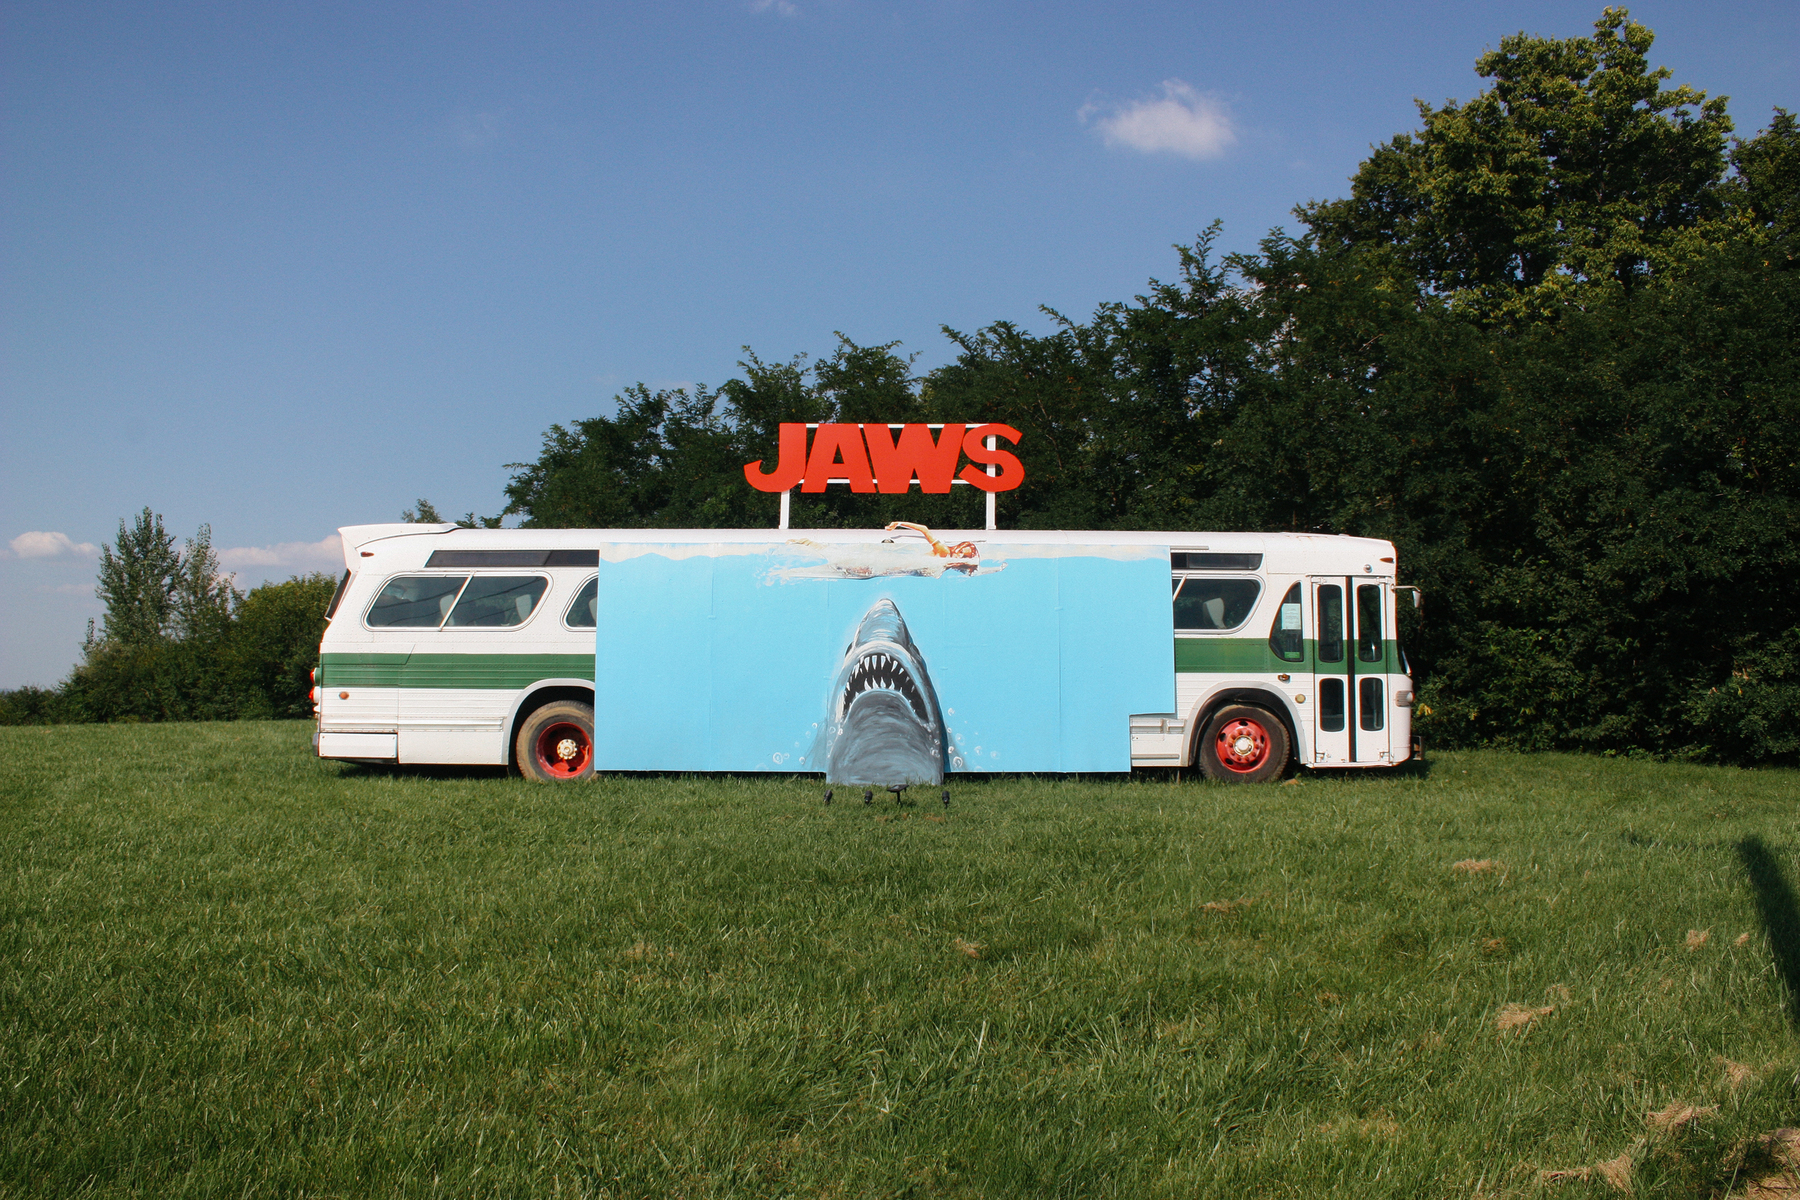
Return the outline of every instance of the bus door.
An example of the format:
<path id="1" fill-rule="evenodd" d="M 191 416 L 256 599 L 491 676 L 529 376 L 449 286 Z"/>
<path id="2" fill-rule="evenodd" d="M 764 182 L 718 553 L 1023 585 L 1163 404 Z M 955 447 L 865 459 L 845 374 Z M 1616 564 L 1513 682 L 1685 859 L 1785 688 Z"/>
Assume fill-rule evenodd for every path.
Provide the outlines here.
<path id="1" fill-rule="evenodd" d="M 1315 646 L 1314 704 L 1312 710 L 1314 766 L 1391 762 L 1387 716 L 1389 704 L 1386 675 L 1398 668 L 1389 661 L 1395 650 L 1387 629 L 1387 614 L 1391 611 L 1387 583 L 1366 577 L 1314 577 L 1311 581 Z"/>
<path id="2" fill-rule="evenodd" d="M 1339 578 L 1316 578 L 1311 581 L 1315 644 L 1312 717 L 1313 760 L 1315 765 L 1345 764 L 1351 761 L 1352 738 L 1348 716 L 1348 697 L 1352 680 L 1344 601 L 1348 579 Z"/>

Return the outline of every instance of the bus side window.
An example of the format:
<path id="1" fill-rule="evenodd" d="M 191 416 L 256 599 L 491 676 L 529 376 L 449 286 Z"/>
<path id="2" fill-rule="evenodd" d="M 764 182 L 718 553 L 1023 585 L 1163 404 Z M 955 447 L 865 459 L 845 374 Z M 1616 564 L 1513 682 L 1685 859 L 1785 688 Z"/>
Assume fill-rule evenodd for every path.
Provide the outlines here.
<path id="1" fill-rule="evenodd" d="M 367 613 L 366 624 L 371 627 L 414 628 L 438 628 L 467 580 L 467 576 L 401 576 L 386 582 Z"/>
<path id="2" fill-rule="evenodd" d="M 1320 584 L 1317 590 L 1318 608 L 1317 654 L 1320 662 L 1340 662 L 1343 656 L 1344 622 L 1342 586 L 1337 584 Z"/>
<path id="3" fill-rule="evenodd" d="M 449 616 L 447 627 L 504 627 L 522 624 L 529 616 L 548 587 L 548 580 L 538 576 L 516 577 L 477 576 L 464 591 Z"/>
<path id="4" fill-rule="evenodd" d="M 1281 600 L 1269 639 L 1270 650 L 1278 657 L 1289 662 L 1299 662 L 1304 660 L 1304 643 L 1301 613 L 1301 585 L 1295 582 Z"/>
<path id="5" fill-rule="evenodd" d="M 1189 576 L 1181 579 L 1173 595 L 1173 623 L 1176 630 L 1230 630 L 1242 625 L 1250 616 L 1261 590 L 1260 580 L 1239 578 L 1214 578 Z"/>
<path id="6" fill-rule="evenodd" d="M 578 592 L 570 605 L 564 623 L 571 628 L 591 629 L 597 627 L 597 577 L 588 580 Z"/>
<path id="7" fill-rule="evenodd" d="M 1358 658 L 1364 662 L 1377 663 L 1383 661 L 1382 610 L 1381 589 L 1379 585 L 1366 584 L 1357 586 L 1357 612 Z"/>

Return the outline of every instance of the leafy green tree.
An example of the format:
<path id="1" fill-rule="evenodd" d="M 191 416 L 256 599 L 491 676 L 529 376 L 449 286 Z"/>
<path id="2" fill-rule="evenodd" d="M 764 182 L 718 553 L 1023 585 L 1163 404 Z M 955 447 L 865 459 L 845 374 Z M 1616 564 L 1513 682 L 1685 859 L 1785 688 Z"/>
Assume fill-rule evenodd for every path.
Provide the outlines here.
<path id="1" fill-rule="evenodd" d="M 1629 288 L 1694 256 L 1696 247 L 1718 239 L 1730 121 L 1723 101 L 1688 86 L 1663 87 L 1671 71 L 1647 67 L 1654 35 L 1621 8 L 1607 8 L 1589 38 L 1552 39 L 1516 34 L 1477 61 L 1477 72 L 1495 84 L 1466 104 L 1420 105 L 1423 130 L 1399 135 L 1373 153 L 1353 178 L 1350 198 L 1306 204 L 1295 211 L 1324 243 L 1390 248 L 1403 274 L 1483 315 L 1533 318 L 1550 314 L 1574 288 L 1603 283 Z"/>
<path id="2" fill-rule="evenodd" d="M 67 702 L 59 689 L 50 689 L 28 685 L 17 689 L 0 691 L 0 726 L 45 725 L 67 722 L 70 718 Z"/>
<path id="3" fill-rule="evenodd" d="M 326 574 L 315 573 L 253 588 L 240 604 L 232 634 L 230 653 L 234 690 L 241 698 L 239 716 L 299 719 L 311 715 L 310 670 L 316 664 L 327 610 L 338 581 Z"/>
<path id="4" fill-rule="evenodd" d="M 640 384 L 617 397 L 617 414 L 584 419 L 567 428 L 554 424 L 544 437 L 543 451 L 536 463 L 507 465 L 515 474 L 507 487 L 508 513 L 521 514 L 527 527 L 633 526 L 669 524 L 680 485 L 693 471 L 682 462 L 703 438 L 714 432 L 716 396 L 702 387 L 691 394 L 685 389 L 651 391 Z"/>
<path id="5" fill-rule="evenodd" d="M 141 646 L 161 641 L 170 634 L 175 618 L 177 580 L 181 572 L 181 555 L 175 548 L 175 537 L 165 531 L 162 517 L 145 507 L 129 528 L 121 518 L 116 545 L 103 545 L 96 594 L 107 606 L 98 640 L 118 645 Z M 88 644 L 91 648 L 97 641 L 90 626 Z"/>
<path id="6" fill-rule="evenodd" d="M 777 457 L 779 424 L 863 420 L 911 421 L 928 419 L 909 361 L 896 356 L 892 346 L 861 347 L 842 337 L 835 353 L 808 366 L 803 358 L 767 364 L 746 349 L 742 375 L 716 391 L 705 388 L 652 391 L 640 384 L 616 397 L 616 413 L 551 427 L 536 462 L 511 464 L 507 514 L 519 514 L 527 527 L 754 527 L 775 525 L 779 498 L 752 490 L 743 477 L 743 464 Z M 793 497 L 793 522 L 798 526 L 861 525 L 902 516 L 933 521 L 942 507 L 942 497 L 896 505 L 897 497 L 859 496 L 834 488 L 824 494 Z"/>
<path id="7" fill-rule="evenodd" d="M 108 605 L 100 635 L 90 627 L 83 660 L 62 687 L 66 716 L 86 720 L 216 719 L 235 715 L 238 702 L 226 664 L 237 605 L 243 599 L 212 549 L 210 526 L 203 525 L 179 552 L 161 517 L 146 507 L 129 528 L 122 520 L 117 544 L 103 547 L 97 593 Z"/>
<path id="8" fill-rule="evenodd" d="M 493 517 L 479 517 L 472 511 L 453 522 L 446 522 L 431 503 L 422 497 L 415 501 L 415 507 L 402 511 L 401 518 L 402 522 L 425 524 L 451 523 L 464 528 L 502 528 L 504 514 Z"/>
<path id="9" fill-rule="evenodd" d="M 1793 114 L 1776 107 L 1770 126 L 1749 141 L 1734 140 L 1731 161 L 1736 172 L 1734 196 L 1750 222 L 1779 237 L 1792 238 L 1800 229 L 1800 126 Z"/>
<path id="10" fill-rule="evenodd" d="M 171 635 L 180 640 L 210 646 L 221 645 L 229 635 L 233 616 L 244 596 L 234 586 L 232 576 L 224 572 L 212 547 L 210 524 L 202 524 L 195 538 L 187 539 L 172 581 L 171 598 Z"/>

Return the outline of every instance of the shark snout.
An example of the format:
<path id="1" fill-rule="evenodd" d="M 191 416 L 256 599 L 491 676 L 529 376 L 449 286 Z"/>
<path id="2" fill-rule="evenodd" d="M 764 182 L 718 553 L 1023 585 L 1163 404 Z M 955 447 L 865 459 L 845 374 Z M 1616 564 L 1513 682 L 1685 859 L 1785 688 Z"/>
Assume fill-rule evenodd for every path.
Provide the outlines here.
<path id="1" fill-rule="evenodd" d="M 914 648 L 907 627 L 896 606 L 891 600 L 883 598 L 872 605 L 860 622 L 855 639 L 857 644 L 877 642 L 890 642 L 911 652 Z"/>

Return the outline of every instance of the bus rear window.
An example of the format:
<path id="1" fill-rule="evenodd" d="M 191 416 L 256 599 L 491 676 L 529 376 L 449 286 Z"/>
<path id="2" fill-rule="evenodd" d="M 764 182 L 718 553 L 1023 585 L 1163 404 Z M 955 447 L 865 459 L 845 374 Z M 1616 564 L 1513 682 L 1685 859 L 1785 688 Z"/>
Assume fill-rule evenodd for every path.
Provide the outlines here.
<path id="1" fill-rule="evenodd" d="M 351 570 L 346 570 L 340 580 L 334 592 L 325 615 L 328 621 L 333 618 L 352 579 L 352 574 Z"/>

